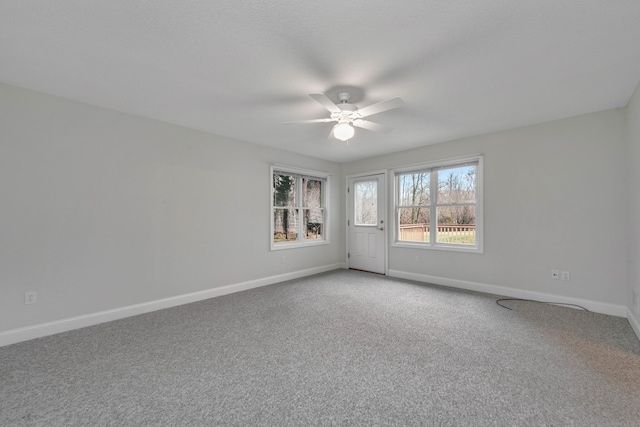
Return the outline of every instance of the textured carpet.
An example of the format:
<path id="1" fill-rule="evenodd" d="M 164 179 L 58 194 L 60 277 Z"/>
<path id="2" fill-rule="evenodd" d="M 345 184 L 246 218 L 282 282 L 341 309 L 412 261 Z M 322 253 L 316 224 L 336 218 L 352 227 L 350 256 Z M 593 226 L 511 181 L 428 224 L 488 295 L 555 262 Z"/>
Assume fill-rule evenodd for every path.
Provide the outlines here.
<path id="1" fill-rule="evenodd" d="M 513 311 L 496 306 L 495 296 L 425 285 L 366 273 L 341 270 L 142 315 L 0 348 L 0 425 L 5 426 L 183 426 L 215 425 L 224 426 L 352 425 L 491 426 L 640 426 L 640 345 L 627 320 L 568 308 L 523 302 L 505 302 Z"/>

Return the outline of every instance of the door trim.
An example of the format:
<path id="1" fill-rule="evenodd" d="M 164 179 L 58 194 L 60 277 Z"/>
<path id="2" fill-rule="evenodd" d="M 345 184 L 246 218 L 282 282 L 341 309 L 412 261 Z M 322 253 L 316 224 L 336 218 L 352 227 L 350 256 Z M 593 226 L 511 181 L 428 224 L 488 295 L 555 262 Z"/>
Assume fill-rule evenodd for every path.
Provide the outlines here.
<path id="1" fill-rule="evenodd" d="M 349 259 L 348 255 L 350 251 L 350 237 L 348 221 L 350 220 L 350 192 L 347 191 L 351 179 L 363 178 L 368 176 L 383 175 L 383 179 L 385 183 L 384 199 L 385 198 L 384 210 L 386 225 L 384 228 L 383 238 L 384 246 L 384 275 L 389 275 L 388 256 L 388 239 L 390 226 L 389 219 L 389 212 L 390 210 L 388 201 L 390 192 L 388 176 L 389 176 L 388 170 L 384 169 L 349 175 L 345 176 L 345 227 L 346 243 L 345 262 L 348 270 L 349 266 Z"/>

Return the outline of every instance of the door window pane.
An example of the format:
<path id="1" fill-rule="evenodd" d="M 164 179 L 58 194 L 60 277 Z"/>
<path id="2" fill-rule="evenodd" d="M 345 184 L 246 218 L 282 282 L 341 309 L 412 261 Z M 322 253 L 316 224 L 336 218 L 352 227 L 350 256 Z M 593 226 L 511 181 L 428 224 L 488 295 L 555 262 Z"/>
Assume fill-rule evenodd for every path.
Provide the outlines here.
<path id="1" fill-rule="evenodd" d="M 377 225 L 377 180 L 357 182 L 354 185 L 354 195 L 355 225 Z"/>

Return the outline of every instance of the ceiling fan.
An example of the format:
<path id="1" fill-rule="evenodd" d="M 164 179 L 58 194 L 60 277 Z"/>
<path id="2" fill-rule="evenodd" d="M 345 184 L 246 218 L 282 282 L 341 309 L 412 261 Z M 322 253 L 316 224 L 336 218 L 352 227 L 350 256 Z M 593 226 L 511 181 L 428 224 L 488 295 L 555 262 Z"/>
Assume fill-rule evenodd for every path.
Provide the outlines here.
<path id="1" fill-rule="evenodd" d="M 329 118 L 314 119 L 285 122 L 285 124 L 310 123 L 319 123 L 338 122 L 331 131 L 334 137 L 342 141 L 347 141 L 352 138 L 355 132 L 354 127 L 385 133 L 391 132 L 393 128 L 363 119 L 365 117 L 400 107 L 405 104 L 401 98 L 397 97 L 376 103 L 360 109 L 355 105 L 350 103 L 351 95 L 346 92 L 338 93 L 339 103 L 337 104 L 333 103 L 326 95 L 321 93 L 309 95 L 331 113 Z"/>

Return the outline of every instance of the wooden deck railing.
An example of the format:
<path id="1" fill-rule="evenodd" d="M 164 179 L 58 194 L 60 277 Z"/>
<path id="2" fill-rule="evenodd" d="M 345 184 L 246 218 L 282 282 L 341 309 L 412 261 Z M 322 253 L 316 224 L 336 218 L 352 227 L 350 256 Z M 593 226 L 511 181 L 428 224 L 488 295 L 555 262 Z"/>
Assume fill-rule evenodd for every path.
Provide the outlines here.
<path id="1" fill-rule="evenodd" d="M 455 243 L 475 244 L 476 225 L 466 225 L 452 224 L 450 225 L 437 225 L 438 241 Z M 430 224 L 411 224 L 409 225 L 401 225 L 399 240 L 404 241 L 429 241 Z"/>

